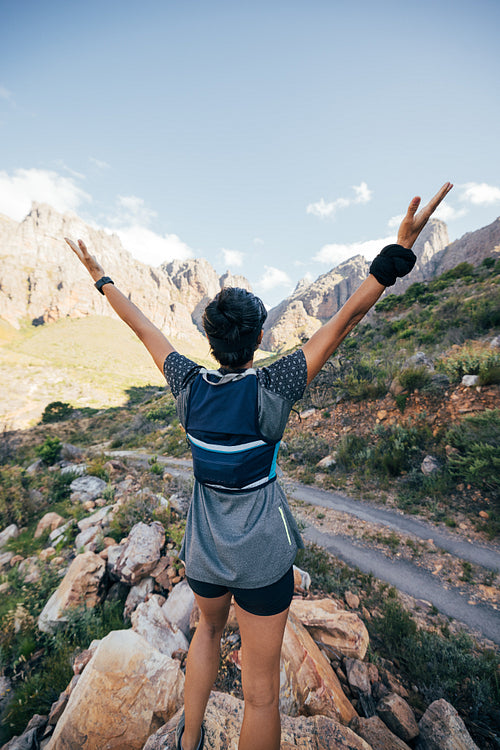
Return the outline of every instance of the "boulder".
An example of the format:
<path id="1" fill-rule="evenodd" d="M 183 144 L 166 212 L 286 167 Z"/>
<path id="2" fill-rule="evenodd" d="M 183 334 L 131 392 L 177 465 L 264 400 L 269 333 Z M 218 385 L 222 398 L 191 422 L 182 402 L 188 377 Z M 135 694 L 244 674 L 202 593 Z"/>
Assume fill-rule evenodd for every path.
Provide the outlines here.
<path id="1" fill-rule="evenodd" d="M 41 631 L 51 633 L 56 629 L 58 625 L 66 620 L 65 614 L 69 608 L 85 605 L 88 609 L 94 607 L 100 602 L 102 581 L 105 573 L 105 562 L 97 555 L 89 551 L 76 557 L 72 562 L 59 586 L 47 602 L 38 619 L 38 626 Z"/>
<path id="2" fill-rule="evenodd" d="M 80 531 L 84 531 L 89 528 L 96 525 L 103 526 L 108 517 L 113 509 L 113 505 L 108 505 L 101 508 L 95 512 L 88 516 L 78 521 L 78 527 Z"/>
<path id="3" fill-rule="evenodd" d="M 348 728 L 325 716 L 304 717 L 304 716 L 293 717 L 282 715 L 281 750 L 288 750 L 299 747 L 303 750 L 370 750 L 370 746 L 361 738 Z M 213 691 L 210 696 L 204 718 L 205 730 L 204 750 L 233 750 L 237 747 L 243 715 L 243 702 L 234 696 Z M 150 737 L 144 746 L 144 750 L 175 750 L 175 731 L 181 712 L 178 712 L 169 722 Z"/>
<path id="4" fill-rule="evenodd" d="M 131 619 L 133 630 L 142 636 L 152 646 L 158 649 L 161 653 L 171 656 L 178 649 L 188 650 L 189 644 L 186 637 L 181 630 L 170 624 L 163 610 L 158 601 L 158 597 L 153 595 L 145 602 L 138 605 L 136 609 L 132 614 Z"/>
<path id="5" fill-rule="evenodd" d="M 87 550 L 95 551 L 97 547 L 99 534 L 101 530 L 99 526 L 91 526 L 80 532 L 75 539 L 74 546 L 77 551 L 83 548 Z"/>
<path id="6" fill-rule="evenodd" d="M 12 551 L 6 551 L 8 552 L 1 553 L 0 556 L 0 571 L 4 568 L 10 567 L 10 563 L 11 561 L 14 557 L 15 553 Z"/>
<path id="7" fill-rule="evenodd" d="M 373 716 L 369 718 L 363 718 L 357 717 L 352 720 L 349 725 L 352 730 L 358 735 L 367 741 L 372 750 L 410 750 L 409 746 L 399 738 L 391 732 L 381 719 L 377 716 Z"/>
<path id="8" fill-rule="evenodd" d="M 371 694 L 371 684 L 368 667 L 364 662 L 358 659 L 350 658 L 345 658 L 344 663 L 348 682 L 350 687 L 355 695 L 364 694 Z"/>
<path id="9" fill-rule="evenodd" d="M 61 525 L 52 530 L 49 535 L 49 540 L 52 545 L 56 544 L 63 539 L 66 532 L 72 528 L 73 524 L 73 519 Z"/>
<path id="10" fill-rule="evenodd" d="M 26 469 L 26 474 L 30 475 L 30 476 L 34 475 L 43 469 L 44 464 L 41 458 L 39 458 L 29 465 Z"/>
<path id="11" fill-rule="evenodd" d="M 347 604 L 350 609 L 358 609 L 360 605 L 360 599 L 358 595 L 347 590 L 344 593 L 344 598 Z"/>
<path id="12" fill-rule="evenodd" d="M 473 741 L 456 709 L 444 699 L 439 699 L 430 704 L 419 723 L 419 737 L 417 743 L 418 750 L 479 750 L 478 746 Z"/>
<path id="13" fill-rule="evenodd" d="M 462 378 L 461 383 L 463 386 L 470 387 L 478 386 L 480 383 L 480 379 L 478 375 L 464 375 Z"/>
<path id="14" fill-rule="evenodd" d="M 408 742 L 415 738 L 419 733 L 419 729 L 413 712 L 410 706 L 405 700 L 395 693 L 390 693 L 379 701 L 376 707 L 377 714 L 384 722 L 391 731 L 404 741 Z"/>
<path id="15" fill-rule="evenodd" d="M 187 581 L 185 579 L 173 587 L 166 601 L 161 607 L 169 623 L 180 630 L 187 639 L 189 637 L 190 627 L 190 616 L 195 600 L 194 595 Z"/>
<path id="16" fill-rule="evenodd" d="M 86 463 L 77 464 L 69 463 L 61 468 L 61 474 L 73 474 L 79 476 L 85 475 L 88 467 Z"/>
<path id="17" fill-rule="evenodd" d="M 365 625 L 356 613 L 343 610 L 333 599 L 326 598 L 318 600 L 293 600 L 291 604 L 291 610 L 306 627 L 314 640 L 318 641 L 344 656 L 363 659 L 366 653 L 369 642 L 369 635 Z"/>
<path id="18" fill-rule="evenodd" d="M 15 524 L 11 524 L 0 532 L 0 549 L 2 549 L 9 540 L 16 538 L 19 534 L 19 527 Z"/>
<path id="19" fill-rule="evenodd" d="M 88 500 L 94 500 L 102 494 L 106 488 L 107 484 L 105 481 L 95 476 L 87 475 L 79 476 L 71 482 L 70 488 L 73 494 L 71 499 L 82 503 Z"/>
<path id="20" fill-rule="evenodd" d="M 311 585 L 311 578 L 309 573 L 301 569 L 294 565 L 293 567 L 294 585 L 294 591 L 301 593 L 308 591 Z"/>
<path id="21" fill-rule="evenodd" d="M 318 468 L 322 469 L 326 469 L 331 468 L 336 466 L 336 459 L 334 455 L 329 454 L 319 461 L 316 465 Z"/>
<path id="22" fill-rule="evenodd" d="M 154 580 L 151 576 L 143 579 L 137 584 L 130 588 L 125 604 L 123 613 L 124 619 L 129 618 L 140 603 L 144 602 L 147 596 L 153 592 L 154 588 Z"/>
<path id="23" fill-rule="evenodd" d="M 141 750 L 148 737 L 172 717 L 182 703 L 184 679 L 179 663 L 150 646 L 144 639 L 132 630 L 111 631 L 100 643 L 93 657 L 84 670 L 73 691 L 46 750 L 136 750 Z"/>
<path id="24" fill-rule="evenodd" d="M 433 473 L 438 470 L 439 470 L 440 466 L 439 461 L 435 457 L 431 455 L 426 455 L 421 464 L 421 470 L 423 474 L 427 476 Z"/>
<path id="25" fill-rule="evenodd" d="M 117 560 L 113 571 L 121 580 L 132 584 L 149 575 L 156 565 L 160 557 L 165 540 L 165 531 L 161 523 L 155 522 L 148 525 L 139 521 L 131 530 L 128 539 Z"/>
<path id="26" fill-rule="evenodd" d="M 27 727 L 21 736 L 17 736 L 11 739 L 8 743 L 3 746 L 1 750 L 37 750 L 40 746 L 39 741 L 43 734 L 47 723 L 47 717 L 35 714 L 28 723 Z"/>
<path id="27" fill-rule="evenodd" d="M 42 517 L 38 523 L 34 534 L 34 538 L 36 539 L 42 536 L 44 532 L 48 530 L 52 531 L 59 527 L 66 522 L 64 520 L 58 513 L 52 512 L 48 512 Z"/>
<path id="28" fill-rule="evenodd" d="M 182 517 L 186 517 L 191 499 L 190 496 L 185 495 L 180 493 L 176 493 L 171 495 L 169 499 L 170 506 Z"/>
<path id="29" fill-rule="evenodd" d="M 357 714 L 345 695 L 340 683 L 327 658 L 320 650 L 309 633 L 294 613 L 290 612 L 285 630 L 281 655 L 281 672 L 280 705 L 292 715 L 302 713 L 308 715 L 322 714 L 346 724 Z"/>
<path id="30" fill-rule="evenodd" d="M 84 452 L 78 447 L 68 443 L 63 443 L 61 449 L 61 458 L 68 461 L 76 461 L 81 460 L 84 456 Z"/>

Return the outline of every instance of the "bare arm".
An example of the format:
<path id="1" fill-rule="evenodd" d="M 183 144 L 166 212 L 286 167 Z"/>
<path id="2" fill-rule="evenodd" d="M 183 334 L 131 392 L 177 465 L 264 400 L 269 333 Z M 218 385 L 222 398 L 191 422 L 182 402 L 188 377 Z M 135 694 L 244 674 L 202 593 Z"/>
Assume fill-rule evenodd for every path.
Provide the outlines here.
<path id="1" fill-rule="evenodd" d="M 102 287 L 104 294 L 112 307 L 122 320 L 132 329 L 148 350 L 158 368 L 163 374 L 163 366 L 166 356 L 176 350 L 164 335 L 142 312 L 136 305 L 132 302 L 113 284 L 109 283 Z M 67 243 L 85 267 L 95 282 L 104 276 L 104 270 L 97 261 L 88 251 L 83 241 L 79 240 L 77 245 L 73 240 L 65 238 Z"/>
<path id="2" fill-rule="evenodd" d="M 308 384 L 315 377 L 329 358 L 348 334 L 372 307 L 382 294 L 386 287 L 371 274 L 351 296 L 339 311 L 310 338 L 302 348 L 307 362 L 308 378 Z M 453 186 L 448 181 L 418 214 L 417 212 L 421 199 L 417 196 L 411 201 L 407 213 L 402 221 L 398 232 L 397 243 L 407 249 L 411 248 L 425 225 L 432 214 Z"/>

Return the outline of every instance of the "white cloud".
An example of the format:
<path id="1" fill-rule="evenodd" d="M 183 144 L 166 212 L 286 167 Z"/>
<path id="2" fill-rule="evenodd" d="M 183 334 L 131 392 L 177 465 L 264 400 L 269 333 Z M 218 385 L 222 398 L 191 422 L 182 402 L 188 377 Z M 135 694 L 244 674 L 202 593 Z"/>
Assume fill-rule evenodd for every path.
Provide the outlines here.
<path id="1" fill-rule="evenodd" d="M 353 202 L 356 203 L 366 203 L 370 201 L 372 196 L 372 191 L 368 188 L 367 183 L 363 182 L 358 186 L 353 186 L 353 190 L 355 191 L 356 197 Z"/>
<path id="2" fill-rule="evenodd" d="M 468 213 L 467 208 L 459 209 L 455 209 L 450 204 L 442 203 L 436 210 L 432 216 L 446 222 L 456 219 L 460 218 Z"/>
<path id="3" fill-rule="evenodd" d="M 323 218 L 334 218 L 335 214 L 339 209 L 347 207 L 354 204 L 363 204 L 369 202 L 372 196 L 372 192 L 368 187 L 366 182 L 362 182 L 359 186 L 352 186 L 355 194 L 355 198 L 347 198 L 341 197 L 331 202 L 327 202 L 322 198 L 317 202 L 309 204 L 306 209 L 307 213 Z"/>
<path id="4" fill-rule="evenodd" d="M 193 257 L 193 250 L 175 234 L 159 235 L 146 227 L 138 225 L 133 225 L 125 228 L 108 230 L 118 235 L 124 247 L 136 258 L 144 263 L 155 266 L 176 259 L 184 260 Z"/>
<path id="5" fill-rule="evenodd" d="M 106 169 L 110 168 L 110 165 L 105 161 L 90 156 L 88 160 L 100 169 Z"/>
<path id="6" fill-rule="evenodd" d="M 324 263 L 328 263 L 332 268 L 346 260 L 356 255 L 362 255 L 368 260 L 372 260 L 385 245 L 392 244 L 396 242 L 396 237 L 390 236 L 384 238 L 347 244 L 330 244 L 323 246 L 313 258 L 313 260 Z"/>
<path id="7" fill-rule="evenodd" d="M 275 267 L 264 265 L 265 272 L 255 285 L 261 291 L 265 292 L 275 288 L 284 286 L 291 287 L 292 282 L 288 274 L 284 271 Z"/>
<path id="8" fill-rule="evenodd" d="M 230 268 L 236 267 L 240 267 L 243 265 L 244 253 L 240 251 L 222 248 L 224 249 L 221 250 L 223 258 L 223 262 Z"/>
<path id="9" fill-rule="evenodd" d="M 489 205 L 500 202 L 500 188 L 486 183 L 478 183 L 470 182 L 462 185 L 462 193 L 460 197 L 460 201 L 469 202 L 475 205 Z"/>
<path id="10" fill-rule="evenodd" d="M 388 220 L 387 226 L 392 229 L 398 228 L 401 222 L 404 217 L 404 214 L 400 214 L 393 217 Z"/>
<path id="11" fill-rule="evenodd" d="M 253 243 L 255 246 L 264 245 L 264 241 L 263 239 L 259 237 L 255 237 L 253 240 Z"/>
<path id="12" fill-rule="evenodd" d="M 12 92 L 2 85 L 0 85 L 0 99 L 9 100 L 13 99 L 12 98 Z"/>
<path id="13" fill-rule="evenodd" d="M 4 171 L 0 171 L 0 212 L 5 214 L 18 221 L 22 220 L 30 211 L 32 201 L 47 203 L 59 212 L 76 211 L 85 202 L 90 201 L 91 197 L 78 186 L 72 178 L 62 176 L 52 171 L 36 169 L 17 169 L 11 175 Z"/>
<path id="14" fill-rule="evenodd" d="M 158 215 L 155 211 L 147 207 L 143 199 L 133 195 L 131 196 L 118 196 L 117 201 L 119 212 L 118 216 L 113 221 L 120 223 L 126 223 L 142 225 L 147 225 Z"/>

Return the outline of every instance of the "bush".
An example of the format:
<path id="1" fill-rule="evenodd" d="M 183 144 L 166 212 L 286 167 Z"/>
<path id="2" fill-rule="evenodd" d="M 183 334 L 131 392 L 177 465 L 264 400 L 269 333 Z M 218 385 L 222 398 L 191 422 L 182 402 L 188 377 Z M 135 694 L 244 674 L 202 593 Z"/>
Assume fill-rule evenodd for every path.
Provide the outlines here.
<path id="1" fill-rule="evenodd" d="M 50 423 L 62 421 L 69 418 L 73 411 L 73 407 L 69 403 L 57 401 L 48 404 L 45 408 L 41 418 L 41 423 Z"/>
<path id="2" fill-rule="evenodd" d="M 146 413 L 146 419 L 153 421 L 160 421 L 170 423 L 172 419 L 176 413 L 175 404 L 170 400 L 158 405 L 154 408 L 150 410 Z"/>
<path id="3" fill-rule="evenodd" d="M 478 651 L 470 637 L 464 633 L 444 636 L 436 632 L 420 629 L 414 620 L 396 599 L 387 599 L 381 618 L 376 618 L 368 625 L 370 630 L 375 630 L 382 642 L 384 651 L 392 660 L 397 659 L 410 682 L 416 684 L 427 703 L 443 697 L 453 704 L 458 710 L 466 713 L 471 720 L 492 718 L 500 697 L 500 685 L 498 681 L 499 657 L 491 650 Z"/>
<path id="4" fill-rule="evenodd" d="M 62 446 L 60 439 L 56 436 L 52 437 L 48 436 L 42 444 L 36 448 L 36 453 L 46 465 L 52 465 L 59 459 Z"/>
<path id="5" fill-rule="evenodd" d="M 500 494 L 500 410 L 485 410 L 482 414 L 465 417 L 460 424 L 455 425 L 446 433 L 446 441 L 460 452 L 456 455 L 449 456 L 449 467 L 450 471 L 457 481 L 463 481 L 472 483 L 493 494 L 495 498 L 499 498 Z"/>
<path id="6" fill-rule="evenodd" d="M 446 374 L 452 382 L 459 382 L 464 374 L 476 374 L 481 375 L 483 372 L 485 376 L 493 370 L 500 368 L 500 353 L 488 347 L 478 345 L 464 344 L 466 345 L 453 347 L 451 351 L 439 360 L 436 365 L 438 369 Z"/>
<path id="7" fill-rule="evenodd" d="M 402 387 L 411 393 L 416 390 L 420 390 L 430 384 L 431 380 L 431 375 L 428 369 L 424 366 L 416 366 L 414 367 L 408 367 L 399 374 L 398 379 Z"/>
<path id="8" fill-rule="evenodd" d="M 0 468 L 0 529 L 12 523 L 16 523 L 19 525 L 25 525 L 32 521 L 34 515 L 40 510 L 40 506 L 36 498 L 32 495 L 30 495 L 29 488 L 30 479 L 21 467 L 17 466 L 5 466 Z"/>

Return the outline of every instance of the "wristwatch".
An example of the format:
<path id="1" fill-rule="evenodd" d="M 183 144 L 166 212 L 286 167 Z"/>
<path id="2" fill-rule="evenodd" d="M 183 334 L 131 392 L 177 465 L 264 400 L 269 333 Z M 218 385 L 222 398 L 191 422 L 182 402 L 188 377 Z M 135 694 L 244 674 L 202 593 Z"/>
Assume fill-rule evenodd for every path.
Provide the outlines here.
<path id="1" fill-rule="evenodd" d="M 98 291 L 103 295 L 104 295 L 102 288 L 104 285 L 109 283 L 114 284 L 113 280 L 110 277 L 106 276 L 102 276 L 96 283 L 95 281 L 95 286 Z"/>

